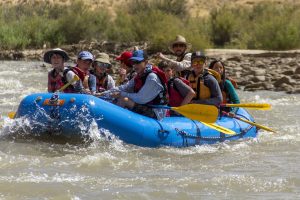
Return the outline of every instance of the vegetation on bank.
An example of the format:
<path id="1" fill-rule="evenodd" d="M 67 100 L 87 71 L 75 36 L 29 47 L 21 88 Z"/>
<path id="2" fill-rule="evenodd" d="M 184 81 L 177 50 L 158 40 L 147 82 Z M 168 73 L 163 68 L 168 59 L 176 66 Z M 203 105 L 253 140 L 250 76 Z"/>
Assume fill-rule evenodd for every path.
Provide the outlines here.
<path id="1" fill-rule="evenodd" d="M 236 48 L 282 50 L 300 48 L 300 10 L 298 6 L 287 4 L 262 3 L 250 8 L 232 8 L 225 6 L 211 11 L 208 17 L 193 17 L 189 16 L 185 0 L 162 0 L 158 1 L 140 0 L 133 0 L 124 7 L 116 9 L 117 15 L 113 15 L 107 10 L 102 7 L 91 9 L 81 1 L 75 1 L 71 6 L 59 5 L 50 5 L 42 2 L 38 4 L 30 5 L 26 4 L 12 6 L 4 5 L 0 6 L 0 49 L 9 49 L 40 48 L 45 44 L 49 47 L 54 47 L 66 44 L 73 44 L 83 40 L 96 40 L 101 41 L 105 40 L 119 42 L 149 42 L 151 50 L 159 50 L 166 49 L 167 45 L 178 34 L 184 35 L 189 42 L 193 44 L 194 49 L 215 48 Z"/>

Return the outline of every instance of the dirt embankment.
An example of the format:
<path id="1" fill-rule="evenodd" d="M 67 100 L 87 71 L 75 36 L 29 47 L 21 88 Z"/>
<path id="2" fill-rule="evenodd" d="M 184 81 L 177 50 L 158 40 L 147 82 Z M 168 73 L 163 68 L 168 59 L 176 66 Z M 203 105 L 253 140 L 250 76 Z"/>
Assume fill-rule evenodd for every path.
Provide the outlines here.
<path id="1" fill-rule="evenodd" d="M 223 49 L 210 49 L 206 51 L 208 57 L 220 59 L 225 63 L 226 67 L 227 75 L 235 79 L 241 89 L 249 91 L 263 90 L 282 91 L 289 93 L 300 93 L 300 50 L 282 51 L 243 50 Z M 135 43 L 129 44 L 120 44 L 105 42 L 94 42 L 90 43 L 82 43 L 75 45 L 62 46 L 62 48 L 68 52 L 72 60 L 76 60 L 77 53 L 82 50 L 90 50 L 95 56 L 100 52 L 105 52 L 109 54 L 114 65 L 114 58 L 124 50 L 132 50 L 132 46 L 137 46 L 141 49 L 146 49 L 148 45 Z M 10 51 L 4 51 L 0 52 L 0 60 L 21 60 L 25 61 L 38 60 L 42 61 L 43 54 L 47 49 L 38 49 L 38 50 Z M 149 52 L 150 54 L 156 52 Z"/>

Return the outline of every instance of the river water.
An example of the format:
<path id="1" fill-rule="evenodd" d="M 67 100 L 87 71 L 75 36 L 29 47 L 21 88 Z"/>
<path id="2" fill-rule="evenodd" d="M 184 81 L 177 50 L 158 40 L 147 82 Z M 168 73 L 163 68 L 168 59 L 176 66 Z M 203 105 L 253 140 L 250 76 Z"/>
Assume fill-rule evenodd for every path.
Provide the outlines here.
<path id="1" fill-rule="evenodd" d="M 272 133 L 261 131 L 256 139 L 227 142 L 209 146 L 199 146 L 179 149 L 167 147 L 151 149 L 126 144 L 119 140 L 107 141 L 103 139 L 99 139 L 88 145 L 60 144 L 43 141 L 29 140 L 15 140 L 11 137 L 6 137 L 13 120 L 8 119 L 7 114 L 11 111 L 16 111 L 18 105 L 23 97 L 31 93 L 46 91 L 47 83 L 47 72 L 49 68 L 41 67 L 41 62 L 0 61 L 0 105 L 1 115 L 0 124 L 1 128 L 0 141 L 0 199 L 70 199 L 74 200 L 91 199 L 213 199 L 300 199 L 300 95 L 289 95 L 269 91 L 251 92 L 238 91 L 242 102 L 249 102 L 270 103 L 274 108 L 270 111 L 250 111 L 258 123 L 275 129 L 278 133 Z"/>

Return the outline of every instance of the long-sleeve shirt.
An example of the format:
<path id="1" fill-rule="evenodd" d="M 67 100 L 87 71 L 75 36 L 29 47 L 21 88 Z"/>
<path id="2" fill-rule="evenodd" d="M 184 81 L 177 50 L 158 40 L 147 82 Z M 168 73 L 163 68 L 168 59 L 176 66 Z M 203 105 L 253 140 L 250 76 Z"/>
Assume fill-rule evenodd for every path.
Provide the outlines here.
<path id="1" fill-rule="evenodd" d="M 132 100 L 136 103 L 141 104 L 145 104 L 153 100 L 164 88 L 159 78 L 158 77 L 155 73 L 150 73 L 147 77 L 145 83 L 141 89 L 136 93 L 133 93 L 134 85 L 135 85 L 134 80 L 135 79 L 132 79 L 128 82 L 127 83 L 116 88 L 118 90 L 121 92 L 121 96 L 126 97 L 127 97 Z"/>
<path id="2" fill-rule="evenodd" d="M 240 102 L 240 100 L 236 91 L 233 85 L 230 80 L 225 80 L 225 84 L 224 86 L 227 93 L 229 95 L 230 101 L 229 103 L 235 104 L 239 104 Z M 236 113 L 236 112 L 238 109 L 238 107 L 235 107 L 230 109 L 231 112 Z"/>
<path id="3" fill-rule="evenodd" d="M 171 68 L 172 66 L 175 70 L 176 71 L 181 72 L 179 71 L 190 70 L 192 69 L 191 64 L 191 53 L 186 53 L 182 61 L 178 61 L 169 59 L 167 60 L 169 64 L 170 62 Z"/>

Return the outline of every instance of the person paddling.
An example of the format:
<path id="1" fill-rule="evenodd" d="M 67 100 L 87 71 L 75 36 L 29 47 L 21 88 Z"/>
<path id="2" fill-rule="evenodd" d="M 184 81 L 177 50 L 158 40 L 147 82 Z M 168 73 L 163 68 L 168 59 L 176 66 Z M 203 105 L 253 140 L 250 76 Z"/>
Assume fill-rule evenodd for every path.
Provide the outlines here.
<path id="1" fill-rule="evenodd" d="M 63 50 L 59 48 L 55 48 L 46 52 L 44 55 L 44 62 L 51 64 L 53 69 L 48 73 L 48 92 L 50 92 L 52 93 L 57 91 L 58 90 L 65 84 L 63 80 L 63 72 L 65 68 L 64 63 L 69 60 L 69 57 L 67 53 Z"/>
<path id="2" fill-rule="evenodd" d="M 204 54 L 203 52 L 197 51 L 193 53 L 192 52 L 191 60 L 191 64 L 193 68 L 193 70 L 187 75 L 186 79 L 190 82 L 190 86 L 193 88 L 196 93 L 195 97 L 193 98 L 192 103 L 205 104 L 207 104 L 219 106 L 223 100 L 221 90 L 219 86 L 218 82 L 214 77 L 206 68 L 205 70 L 207 63 L 207 58 Z"/>
<path id="3" fill-rule="evenodd" d="M 145 51 L 141 50 L 136 50 L 130 59 L 137 74 L 135 77 L 125 84 L 118 87 L 114 90 L 110 92 L 112 97 L 117 98 L 117 105 L 127 108 L 132 111 L 152 118 L 159 119 L 165 117 L 166 109 L 158 108 L 153 108 L 153 106 L 158 105 L 167 105 L 168 101 L 166 84 L 167 80 L 164 73 L 157 67 L 149 63 L 148 62 L 148 57 Z"/>

